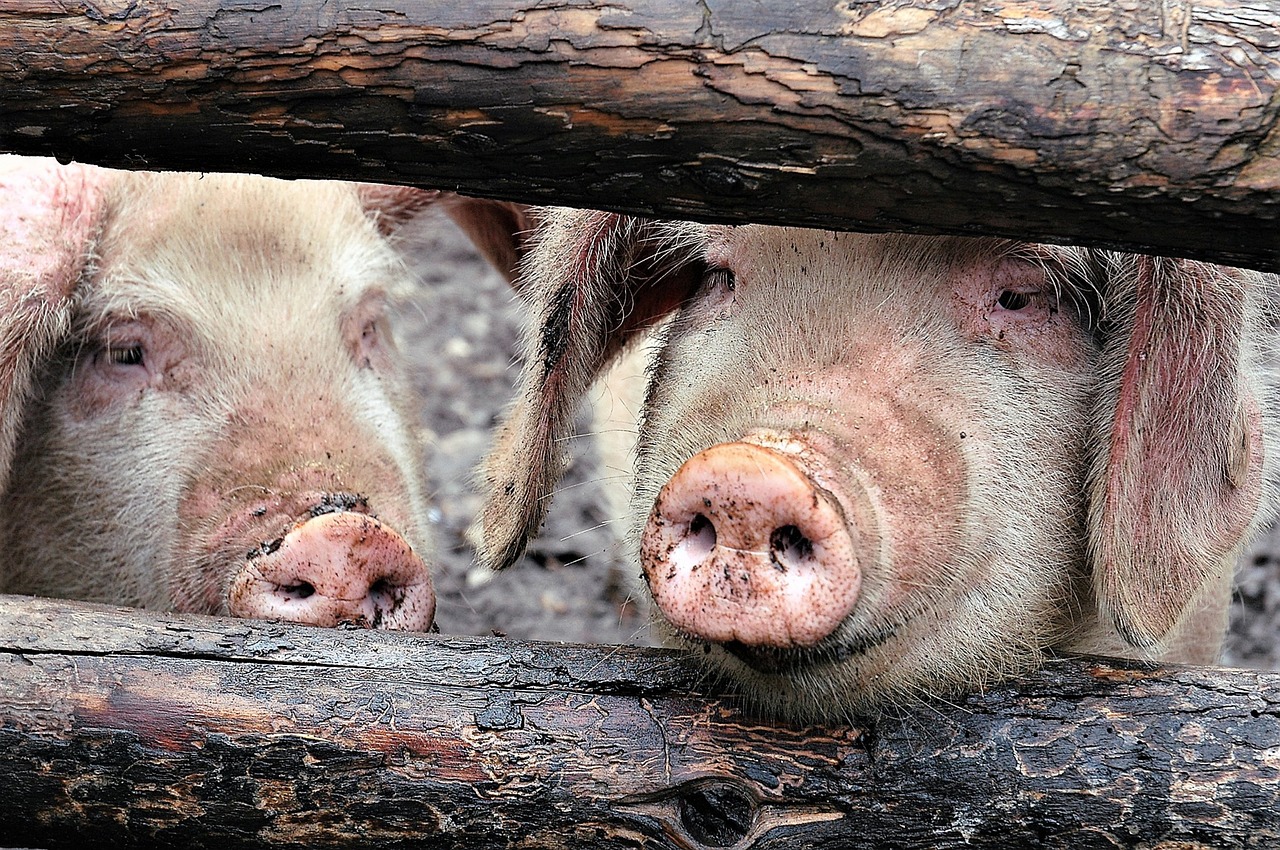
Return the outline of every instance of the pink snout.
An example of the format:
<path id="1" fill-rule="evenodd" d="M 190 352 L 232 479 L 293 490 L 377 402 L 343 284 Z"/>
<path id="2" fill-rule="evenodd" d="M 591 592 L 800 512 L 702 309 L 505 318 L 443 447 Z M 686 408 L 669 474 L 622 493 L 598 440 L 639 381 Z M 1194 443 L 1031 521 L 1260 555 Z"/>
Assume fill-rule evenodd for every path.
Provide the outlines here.
<path id="1" fill-rule="evenodd" d="M 718 643 L 738 642 L 751 647 L 811 647 L 830 635 L 848 616 L 858 599 L 861 582 L 859 552 L 867 543 L 857 521 L 849 523 L 839 502 L 810 478 L 783 452 L 755 444 L 737 442 L 716 445 L 690 458 L 661 490 L 643 533 L 641 542 L 642 564 L 656 603 L 673 626 L 687 635 Z"/>
<path id="2" fill-rule="evenodd" d="M 435 599 L 429 568 L 397 532 L 370 515 L 353 512 L 324 513 L 297 525 L 277 542 L 252 555 L 231 583 L 229 597 L 232 616 L 276 620 L 328 627 L 346 623 L 375 628 L 421 631 L 429 629 L 433 622 Z"/>

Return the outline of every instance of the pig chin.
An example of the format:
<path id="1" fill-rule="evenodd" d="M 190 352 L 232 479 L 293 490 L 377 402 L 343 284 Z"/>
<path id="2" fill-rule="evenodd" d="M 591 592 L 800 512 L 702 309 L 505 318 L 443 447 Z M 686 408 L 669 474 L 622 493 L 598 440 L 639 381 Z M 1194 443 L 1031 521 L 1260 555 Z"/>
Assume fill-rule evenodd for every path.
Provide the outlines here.
<path id="1" fill-rule="evenodd" d="M 854 721 L 860 717 L 871 717 L 892 709 L 909 707 L 932 698 L 977 690 L 1004 677 L 1035 668 L 1043 656 L 1042 648 L 1027 646 L 1011 647 L 998 641 L 1002 633 L 990 632 L 985 639 L 962 646 L 936 641 L 932 633 L 946 627 L 947 614 L 922 609 L 902 616 L 902 622 L 858 627 L 849 622 L 827 642 L 809 649 L 774 649 L 710 643 L 678 633 L 665 623 L 657 628 L 672 646 L 681 646 L 698 654 L 710 672 L 735 686 L 745 706 L 768 716 L 780 716 L 802 722 Z M 982 650 L 996 654 L 978 666 L 972 662 Z"/>

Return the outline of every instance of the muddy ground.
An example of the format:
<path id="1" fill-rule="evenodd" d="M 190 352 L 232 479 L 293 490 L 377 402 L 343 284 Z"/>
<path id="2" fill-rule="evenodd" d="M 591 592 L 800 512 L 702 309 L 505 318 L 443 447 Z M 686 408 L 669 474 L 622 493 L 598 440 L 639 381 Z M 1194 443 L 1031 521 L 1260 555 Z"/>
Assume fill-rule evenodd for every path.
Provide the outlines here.
<path id="1" fill-rule="evenodd" d="M 541 533 L 519 564 L 500 574 L 475 567 L 465 533 L 481 504 L 469 478 L 488 445 L 489 431 L 512 394 L 521 313 L 505 280 L 476 255 L 467 239 L 445 217 L 428 214 L 419 224 L 410 252 L 422 281 L 416 309 L 404 315 L 401 345 L 415 362 L 416 383 L 422 399 L 424 437 L 432 448 L 428 464 L 442 563 L 435 578 L 438 595 L 437 622 L 442 632 L 473 634 L 503 633 L 519 638 L 600 643 L 647 642 L 647 628 L 628 598 L 628 583 L 618 538 L 603 503 L 601 478 L 610 473 L 601 469 L 591 438 L 577 439 L 572 447 L 574 459 Z"/>
<path id="2" fill-rule="evenodd" d="M 481 501 L 469 485 L 469 475 L 487 446 L 488 430 L 508 399 L 516 375 L 515 360 L 520 311 L 503 279 L 485 265 L 447 218 L 428 215 L 419 223 L 410 249 L 422 282 L 415 308 L 405 314 L 403 345 L 416 362 L 415 373 L 423 401 L 423 434 L 434 447 L 429 467 L 442 561 L 436 579 L 439 596 L 437 620 L 442 632 L 470 634 L 504 633 L 519 638 L 602 643 L 648 642 L 644 621 L 628 598 L 628 567 L 623 558 L 615 524 L 607 514 L 601 480 L 618 472 L 602 468 L 590 436 L 575 440 L 573 464 L 550 510 L 544 529 L 521 563 L 497 576 L 474 567 L 465 532 Z M 1225 663 L 1280 670 L 1280 532 L 1272 529 L 1243 557 Z"/>

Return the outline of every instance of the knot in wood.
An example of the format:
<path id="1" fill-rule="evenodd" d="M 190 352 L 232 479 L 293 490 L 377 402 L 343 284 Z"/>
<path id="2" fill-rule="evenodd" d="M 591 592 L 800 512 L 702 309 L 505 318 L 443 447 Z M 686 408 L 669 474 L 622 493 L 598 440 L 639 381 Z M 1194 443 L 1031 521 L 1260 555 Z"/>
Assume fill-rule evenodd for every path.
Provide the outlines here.
<path id="1" fill-rule="evenodd" d="M 731 847 L 743 840 L 752 828 L 756 814 L 756 802 L 745 789 L 729 782 L 717 782 L 712 784 L 701 783 L 680 793 L 676 800 L 681 823 L 692 840 L 701 845 L 712 847 Z"/>

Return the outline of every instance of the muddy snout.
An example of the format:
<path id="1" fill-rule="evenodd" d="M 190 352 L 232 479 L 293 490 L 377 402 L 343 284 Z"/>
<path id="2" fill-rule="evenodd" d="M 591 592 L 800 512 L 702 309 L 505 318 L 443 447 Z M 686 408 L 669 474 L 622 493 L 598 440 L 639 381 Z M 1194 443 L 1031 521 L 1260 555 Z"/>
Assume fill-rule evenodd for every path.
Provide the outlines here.
<path id="1" fill-rule="evenodd" d="M 295 526 L 281 539 L 264 544 L 250 555 L 232 581 L 229 594 L 230 614 L 239 617 L 278 620 L 327 627 L 350 624 L 374 628 L 427 631 L 433 623 L 435 598 L 428 566 L 399 533 L 374 517 L 359 512 L 341 511 L 314 516 Z"/>
<path id="2" fill-rule="evenodd" d="M 641 537 L 642 565 L 656 603 L 673 626 L 686 635 L 718 643 L 736 642 L 751 647 L 800 648 L 813 646 L 829 636 L 849 615 L 859 598 L 865 554 L 876 551 L 878 536 L 869 510 L 856 509 L 852 518 L 833 494 L 816 484 L 786 452 L 752 443 L 736 442 L 713 446 L 689 458 L 661 490 Z"/>

